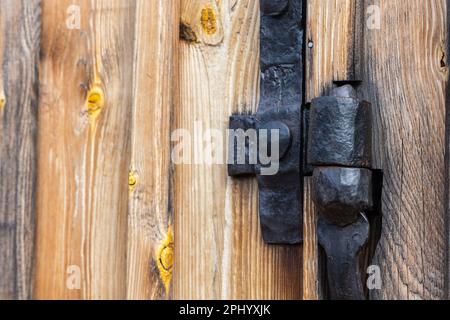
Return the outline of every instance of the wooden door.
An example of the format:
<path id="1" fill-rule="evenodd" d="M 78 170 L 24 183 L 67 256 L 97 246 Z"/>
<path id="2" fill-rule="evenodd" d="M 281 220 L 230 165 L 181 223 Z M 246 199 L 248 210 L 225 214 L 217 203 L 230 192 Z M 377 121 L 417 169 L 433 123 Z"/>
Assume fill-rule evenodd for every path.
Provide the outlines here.
<path id="1" fill-rule="evenodd" d="M 211 128 L 225 133 L 231 113 L 255 113 L 259 100 L 259 0 L 32 0 L 28 1 L 0 0 L 0 255 L 0 299 L 325 299 L 322 259 L 316 236 L 316 213 L 310 197 L 310 178 L 305 178 L 304 244 L 292 246 L 270 246 L 262 241 L 258 213 L 258 186 L 253 178 L 238 180 L 227 177 L 227 165 L 202 161 L 215 152 L 201 147 L 212 142 Z M 382 202 L 383 222 L 381 238 L 372 263 L 381 269 L 382 287 L 369 293 L 372 299 L 448 299 L 448 151 L 446 112 L 448 72 L 447 0 L 304 0 L 304 103 L 330 92 L 334 81 L 361 80 L 357 95 L 373 103 L 375 123 L 375 164 L 384 174 Z M 182 136 L 175 133 L 190 133 L 192 163 L 174 163 L 173 154 Z M 195 132 L 205 135 L 198 146 Z"/>

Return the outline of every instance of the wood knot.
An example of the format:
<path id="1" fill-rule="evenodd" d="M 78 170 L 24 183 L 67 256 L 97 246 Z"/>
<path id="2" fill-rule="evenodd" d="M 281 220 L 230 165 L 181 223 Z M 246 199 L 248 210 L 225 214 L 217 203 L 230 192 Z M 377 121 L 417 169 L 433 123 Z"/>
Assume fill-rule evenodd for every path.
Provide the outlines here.
<path id="1" fill-rule="evenodd" d="M 167 271 L 171 270 L 173 267 L 173 256 L 174 252 L 172 244 L 163 248 L 162 249 L 160 253 L 160 258 L 161 266 Z"/>
<path id="2" fill-rule="evenodd" d="M 158 251 L 157 256 L 157 264 L 159 271 L 160 277 L 163 283 L 166 290 L 166 295 L 168 295 L 170 290 L 170 286 L 172 278 L 174 261 L 174 245 L 172 228 L 169 228 L 166 240 L 162 243 Z"/>
<path id="3" fill-rule="evenodd" d="M 3 93 L 1 91 L 0 94 L 0 110 L 2 110 L 6 104 L 6 99 Z"/>
<path id="4" fill-rule="evenodd" d="M 129 174 L 128 185 L 129 183 L 129 188 L 130 192 L 134 192 L 135 189 L 138 183 L 138 176 L 136 171 L 132 170 L 130 170 Z"/>
<path id="5" fill-rule="evenodd" d="M 197 36 L 195 32 L 189 24 L 182 22 L 180 24 L 180 39 L 188 42 L 192 42 L 193 43 L 198 42 L 198 40 Z"/>
<path id="6" fill-rule="evenodd" d="M 103 91 L 100 87 L 96 86 L 95 86 L 88 92 L 87 99 L 87 107 L 88 113 L 92 118 L 96 118 L 101 112 L 103 107 L 104 107 L 104 95 Z"/>
<path id="7" fill-rule="evenodd" d="M 212 8 L 208 6 L 208 7 L 203 8 L 201 12 L 201 24 L 203 29 L 207 35 L 214 35 L 217 31 L 217 20 L 216 13 L 213 8 Z"/>
<path id="8" fill-rule="evenodd" d="M 439 52 L 440 62 L 440 66 L 442 69 L 446 69 L 447 67 L 447 61 L 446 48 L 445 41 L 442 41 Z"/>

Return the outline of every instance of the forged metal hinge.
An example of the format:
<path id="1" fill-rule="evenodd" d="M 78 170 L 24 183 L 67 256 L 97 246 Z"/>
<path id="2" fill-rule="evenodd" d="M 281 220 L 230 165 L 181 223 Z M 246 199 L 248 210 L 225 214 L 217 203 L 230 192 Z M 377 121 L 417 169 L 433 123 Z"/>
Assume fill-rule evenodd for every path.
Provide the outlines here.
<path id="1" fill-rule="evenodd" d="M 255 175 L 258 179 L 259 189 L 259 211 L 262 234 L 265 241 L 272 244 L 295 244 L 303 242 L 303 177 L 312 174 L 312 197 L 319 215 L 317 235 L 327 257 L 326 264 L 329 298 L 334 299 L 363 299 L 368 295 L 363 284 L 365 274 L 361 272 L 361 266 L 367 265 L 371 258 L 377 240 L 381 218 L 380 211 L 382 171 L 374 170 L 372 162 L 372 112 L 370 103 L 357 98 L 354 86 L 356 81 L 339 82 L 330 95 L 314 99 L 308 108 L 302 108 L 303 45 L 302 14 L 302 0 L 261 0 L 261 90 L 260 105 L 255 115 L 234 115 L 230 117 L 230 156 L 228 170 L 231 177 Z M 370 251 L 366 246 L 370 242 Z"/>
<path id="2" fill-rule="evenodd" d="M 336 89 L 328 96 L 314 99 L 311 104 L 307 156 L 309 164 L 313 167 L 312 196 L 319 215 L 317 235 L 319 241 L 327 257 L 328 290 L 330 298 L 336 300 L 358 300 L 365 299 L 366 295 L 361 267 L 365 263 L 361 263 L 362 254 L 366 248 L 371 234 L 375 234 L 377 215 L 380 211 L 378 205 L 380 201 L 380 172 L 372 169 L 372 112 L 370 103 L 357 99 L 355 90 L 349 84 Z M 374 242 L 378 241 L 372 236 Z"/>

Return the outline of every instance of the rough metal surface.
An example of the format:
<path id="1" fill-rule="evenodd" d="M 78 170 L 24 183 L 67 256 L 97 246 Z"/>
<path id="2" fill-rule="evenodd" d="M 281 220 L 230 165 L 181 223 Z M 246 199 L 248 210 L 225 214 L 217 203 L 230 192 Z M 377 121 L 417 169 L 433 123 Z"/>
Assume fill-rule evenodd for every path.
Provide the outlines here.
<path id="1" fill-rule="evenodd" d="M 228 172 L 230 176 L 238 177 L 240 176 L 257 175 L 259 184 L 259 211 L 263 237 L 266 242 L 274 244 L 294 244 L 302 242 L 302 209 L 303 177 L 300 163 L 301 143 L 300 108 L 286 108 L 275 112 L 271 110 L 251 116 L 231 116 L 230 128 L 243 130 L 254 129 L 259 133 L 263 129 L 267 130 L 269 134 L 267 140 L 261 139 L 258 133 L 258 145 L 271 146 L 270 130 L 279 129 L 279 159 L 278 170 L 275 175 L 267 175 L 261 174 L 263 169 L 269 167 L 274 164 L 263 165 L 259 158 L 257 164 L 249 164 L 251 151 L 256 149 L 251 148 L 248 140 L 245 146 L 245 164 L 238 164 L 237 152 L 243 151 L 232 136 L 230 147 L 233 164 L 229 164 Z"/>
<path id="2" fill-rule="evenodd" d="M 285 9 L 279 15 L 265 14 L 262 10 L 261 15 L 261 30 L 260 34 L 261 58 L 261 98 L 259 111 L 274 110 L 279 110 L 293 107 L 300 108 L 303 96 L 302 90 L 303 80 L 303 41 L 304 31 L 302 28 L 302 14 L 303 0 L 291 0 Z M 274 6 L 278 3 L 283 3 L 286 1 L 273 1 Z M 262 2 L 262 7 L 264 7 L 264 3 L 271 3 L 273 2 L 267 0 Z"/>
<path id="3" fill-rule="evenodd" d="M 343 227 L 328 223 L 325 219 L 320 218 L 318 224 L 318 238 L 320 245 L 324 248 L 327 258 L 327 269 L 329 293 L 332 300 L 365 300 L 363 284 L 359 264 L 360 259 L 359 255 L 366 244 L 369 236 L 369 223 L 365 217 L 361 215 L 356 222 L 347 226 Z"/>
<path id="4" fill-rule="evenodd" d="M 257 115 L 258 129 L 270 128 L 270 124 L 274 121 L 281 121 L 289 128 L 291 136 L 291 141 L 288 149 L 280 160 L 278 173 L 275 175 L 260 175 L 262 165 L 258 164 L 256 170 L 258 174 L 259 190 L 259 202 L 260 218 L 263 237 L 266 242 L 276 244 L 292 244 L 302 242 L 303 208 L 303 179 L 300 162 L 301 144 L 300 107 L 282 109 L 277 112 L 269 111 Z"/>
<path id="5" fill-rule="evenodd" d="M 231 118 L 230 128 L 236 129 L 240 127 L 244 129 L 251 124 L 256 130 L 265 129 L 272 129 L 277 122 L 280 129 L 280 152 L 281 156 L 278 174 L 269 176 L 260 174 L 263 167 L 259 162 L 256 166 L 229 164 L 229 176 L 238 176 L 252 174 L 257 174 L 259 185 L 259 201 L 260 219 L 263 237 L 266 242 L 276 244 L 293 244 L 300 243 L 303 239 L 303 179 L 301 158 L 302 150 L 302 125 L 301 114 L 303 75 L 303 40 L 304 32 L 302 28 L 303 0 L 261 0 L 261 90 L 260 105 L 256 115 L 248 116 L 246 121 L 239 118 L 244 116 L 235 116 Z M 230 150 L 236 151 L 236 146 L 232 144 Z M 284 125 L 290 133 L 285 135 Z"/>
<path id="6" fill-rule="evenodd" d="M 350 84 L 336 88 L 329 96 L 319 98 L 312 101 L 308 124 L 309 130 L 307 157 L 307 162 L 313 166 L 312 197 L 319 213 L 318 234 L 319 242 L 324 249 L 327 257 L 327 263 L 328 287 L 331 300 L 353 300 L 366 299 L 360 270 L 361 264 L 360 254 L 366 244 L 371 233 L 370 223 L 365 214 L 377 211 L 378 205 L 374 205 L 374 199 L 379 201 L 380 196 L 373 191 L 375 187 L 378 193 L 379 173 L 375 173 L 371 170 L 372 162 L 372 119 L 370 103 L 358 100 L 355 89 Z M 375 216 L 371 216 L 373 222 L 378 220 Z"/>
<path id="7" fill-rule="evenodd" d="M 274 16 L 279 15 L 284 12 L 287 8 L 289 3 L 289 0 L 262 0 L 260 1 L 261 11 L 262 13 L 267 16 Z"/>
<path id="8" fill-rule="evenodd" d="M 371 107 L 370 103 L 351 97 L 335 96 L 327 96 L 312 100 L 309 123 L 309 141 L 307 155 L 309 164 L 317 166 L 322 165 L 332 165 L 370 168 L 372 165 L 372 120 Z"/>
<path id="9" fill-rule="evenodd" d="M 372 210 L 373 205 L 372 196 L 372 172 L 367 169 L 335 167 L 316 167 L 313 172 L 312 186 L 313 190 L 312 196 L 318 211 L 328 222 L 341 226 L 343 226 L 356 222 L 360 213 L 365 211 Z"/>

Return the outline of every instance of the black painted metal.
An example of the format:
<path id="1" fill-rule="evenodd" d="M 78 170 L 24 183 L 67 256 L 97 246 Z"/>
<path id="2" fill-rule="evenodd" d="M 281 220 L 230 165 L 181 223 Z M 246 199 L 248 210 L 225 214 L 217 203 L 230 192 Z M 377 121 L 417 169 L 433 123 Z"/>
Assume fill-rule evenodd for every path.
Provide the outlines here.
<path id="1" fill-rule="evenodd" d="M 265 175 L 261 174 L 264 167 L 258 159 L 257 164 L 251 164 L 249 160 L 254 155 L 251 151 L 260 149 L 261 145 L 255 149 L 248 142 L 245 147 L 246 163 L 238 163 L 236 155 L 240 148 L 234 136 L 231 137 L 232 162 L 228 167 L 230 176 L 242 176 L 255 174 L 258 178 L 259 186 L 259 204 L 260 218 L 263 236 L 266 242 L 276 244 L 293 244 L 300 243 L 303 239 L 303 212 L 302 135 L 301 107 L 303 98 L 302 90 L 303 84 L 303 43 L 304 31 L 302 26 L 303 0 L 261 0 L 261 94 L 258 112 L 254 115 L 247 116 L 237 115 L 230 117 L 230 129 L 254 129 L 259 133 L 263 129 L 280 129 L 280 148 L 279 171 L 274 175 Z"/>
<path id="2" fill-rule="evenodd" d="M 289 128 L 291 137 L 290 146 L 283 158 L 280 159 L 278 173 L 275 175 L 264 175 L 260 174 L 262 165 L 257 165 L 257 173 L 259 188 L 259 205 L 260 219 L 263 237 L 266 242 L 274 244 L 293 244 L 300 243 L 303 239 L 303 180 L 300 161 L 301 145 L 300 107 L 295 106 L 278 110 L 267 111 L 257 115 L 258 121 L 258 129 L 270 128 L 272 121 L 278 121 L 282 122 Z"/>
<path id="3" fill-rule="evenodd" d="M 343 227 L 328 222 L 324 219 L 320 218 L 318 224 L 318 238 L 320 245 L 324 248 L 327 258 L 327 266 L 328 284 L 330 299 L 335 300 L 365 300 L 364 290 L 359 263 L 360 259 L 360 254 L 367 242 L 369 235 L 369 223 L 366 217 L 361 214 L 359 218 L 356 222 Z"/>
<path id="4" fill-rule="evenodd" d="M 334 90 L 330 96 L 316 99 L 311 104 L 309 127 L 308 156 L 308 163 L 313 166 L 313 198 L 319 214 L 318 234 L 319 242 L 324 249 L 327 256 L 327 265 L 328 285 L 331 299 L 342 300 L 365 299 L 363 283 L 360 269 L 361 253 L 368 241 L 371 230 L 371 224 L 365 214 L 377 211 L 377 205 L 374 205 L 374 197 L 378 202 L 379 196 L 374 193 L 374 187 L 378 187 L 378 172 L 371 171 L 372 161 L 372 126 L 371 107 L 370 103 L 358 100 L 355 91 L 349 84 Z"/>
<path id="5" fill-rule="evenodd" d="M 313 172 L 313 188 L 312 196 L 317 209 L 326 220 L 336 225 L 343 226 L 353 223 L 357 220 L 361 212 L 366 212 L 372 210 L 373 206 L 372 195 L 372 171 L 367 169 L 336 167 L 316 167 Z"/>
<path id="6" fill-rule="evenodd" d="M 370 103 L 359 100 L 353 96 L 355 93 L 348 88 L 351 86 L 346 86 L 333 93 L 333 96 L 322 97 L 312 100 L 309 124 L 309 135 L 311 138 L 308 145 L 308 163 L 316 165 L 333 165 L 368 168 L 372 168 L 372 120 L 371 107 Z"/>
<path id="7" fill-rule="evenodd" d="M 289 3 L 289 0 L 261 0 L 260 2 L 261 8 L 261 12 L 266 16 L 275 16 L 279 15 L 285 11 L 286 11 Z"/>

